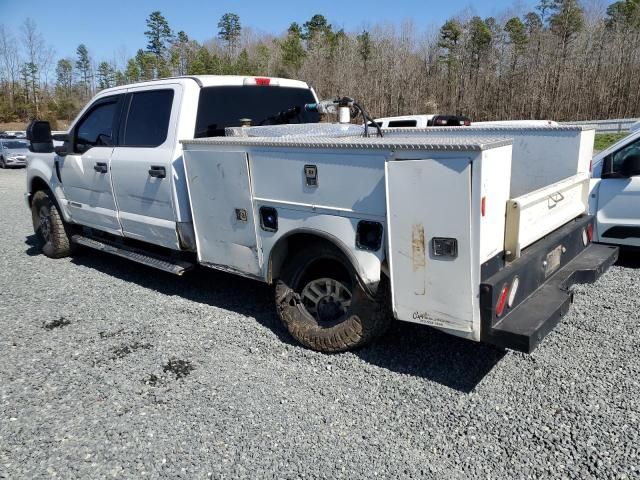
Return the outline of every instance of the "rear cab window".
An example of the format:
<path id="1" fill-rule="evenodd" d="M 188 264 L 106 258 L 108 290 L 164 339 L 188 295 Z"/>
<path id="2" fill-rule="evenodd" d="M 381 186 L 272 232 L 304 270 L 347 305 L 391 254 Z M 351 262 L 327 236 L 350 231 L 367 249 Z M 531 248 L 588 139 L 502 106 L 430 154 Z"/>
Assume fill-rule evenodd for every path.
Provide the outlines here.
<path id="1" fill-rule="evenodd" d="M 241 126 L 240 119 L 250 119 L 253 126 L 274 124 L 274 117 L 280 113 L 296 107 L 300 109 L 299 113 L 288 118 L 288 123 L 296 124 L 305 123 L 318 123 L 319 115 L 314 112 L 305 112 L 304 104 L 316 102 L 311 90 L 304 88 L 285 87 L 275 86 L 270 87 L 260 86 L 217 86 L 202 88 L 200 92 L 194 138 L 225 136 L 225 128 Z"/>

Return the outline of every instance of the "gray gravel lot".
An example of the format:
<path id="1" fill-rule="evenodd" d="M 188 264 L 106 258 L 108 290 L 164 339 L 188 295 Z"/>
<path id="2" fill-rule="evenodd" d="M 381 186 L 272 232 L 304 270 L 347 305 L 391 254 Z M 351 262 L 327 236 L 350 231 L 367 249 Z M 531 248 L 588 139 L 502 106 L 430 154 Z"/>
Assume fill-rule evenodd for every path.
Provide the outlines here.
<path id="1" fill-rule="evenodd" d="M 215 271 L 197 271 L 181 279 L 106 255 L 86 253 L 71 259 L 51 260 L 37 253 L 28 212 L 23 203 L 25 170 L 0 170 L 0 478 L 102 478 L 106 477 L 237 478 L 493 478 L 640 478 L 640 446 L 640 257 L 628 254 L 595 285 L 578 288 L 572 311 L 532 355 L 507 352 L 455 338 L 424 327 L 397 322 L 386 337 L 373 346 L 354 353 L 322 355 L 294 345 L 275 315 L 270 287 Z"/>

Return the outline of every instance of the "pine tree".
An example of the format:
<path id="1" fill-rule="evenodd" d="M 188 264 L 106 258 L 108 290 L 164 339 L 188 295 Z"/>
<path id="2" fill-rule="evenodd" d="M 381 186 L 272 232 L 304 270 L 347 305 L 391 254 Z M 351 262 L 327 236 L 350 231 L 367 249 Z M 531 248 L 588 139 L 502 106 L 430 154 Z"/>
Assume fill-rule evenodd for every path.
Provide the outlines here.
<path id="1" fill-rule="evenodd" d="M 135 59 L 129 59 L 124 73 L 124 78 L 125 76 L 127 82 L 130 83 L 138 82 L 140 79 L 140 69 L 138 64 Z"/>
<path id="2" fill-rule="evenodd" d="M 282 58 L 282 62 L 287 70 L 284 74 L 290 74 L 294 77 L 300 69 L 304 60 L 306 54 L 301 42 L 301 30 L 298 24 L 294 22 L 289 27 L 286 38 L 280 43 L 280 47 Z"/>
<path id="3" fill-rule="evenodd" d="M 232 13 L 225 13 L 220 19 L 217 26 L 219 30 L 218 37 L 225 42 L 228 54 L 231 58 L 234 56 L 240 39 L 241 31 L 240 17 L 236 14 Z"/>
<path id="4" fill-rule="evenodd" d="M 85 98 L 89 97 L 92 91 L 91 80 L 91 58 L 87 48 L 84 44 L 80 44 L 76 50 L 77 58 L 75 66 L 79 73 L 80 77 L 80 82 Z"/>
<path id="5" fill-rule="evenodd" d="M 160 11 L 154 11 L 149 16 L 146 22 L 148 30 L 143 33 L 148 38 L 147 51 L 155 57 L 154 68 L 154 75 L 156 78 L 167 74 L 166 65 L 166 61 L 164 57 L 167 47 L 173 36 L 171 30 L 167 21 Z"/>
<path id="6" fill-rule="evenodd" d="M 71 61 L 67 59 L 61 59 L 57 62 L 56 71 L 56 89 L 61 95 L 66 97 L 70 97 L 72 93 L 73 77 L 73 66 Z"/>
<path id="7" fill-rule="evenodd" d="M 513 17 L 506 22 L 504 29 L 508 36 L 508 43 L 512 45 L 514 54 L 518 56 L 522 54 L 524 51 L 528 42 L 527 32 L 527 28 L 523 22 L 517 17 Z"/>
<path id="8" fill-rule="evenodd" d="M 363 61 L 363 63 L 366 70 L 367 64 L 371 56 L 372 50 L 372 42 L 371 37 L 368 31 L 364 30 L 362 33 L 357 36 L 358 48 L 358 53 Z"/>
<path id="9" fill-rule="evenodd" d="M 98 89 L 105 89 L 114 86 L 115 82 L 115 69 L 108 62 L 102 61 L 98 66 L 97 73 Z"/>

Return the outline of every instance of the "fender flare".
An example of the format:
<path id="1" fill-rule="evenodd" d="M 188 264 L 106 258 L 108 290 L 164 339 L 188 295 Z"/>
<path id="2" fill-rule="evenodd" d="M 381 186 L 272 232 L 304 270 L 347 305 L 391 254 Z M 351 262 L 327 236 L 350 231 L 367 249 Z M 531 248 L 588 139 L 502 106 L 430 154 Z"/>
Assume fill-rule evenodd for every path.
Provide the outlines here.
<path id="1" fill-rule="evenodd" d="M 267 283 L 272 283 L 278 276 L 280 269 L 287 257 L 280 254 L 291 238 L 298 235 L 303 235 L 318 238 L 331 244 L 343 253 L 354 269 L 358 280 L 365 292 L 372 296 L 376 294 L 380 280 L 380 275 L 374 276 L 375 281 L 366 280 L 372 276 L 367 274 L 367 270 L 358 259 L 353 252 L 342 240 L 328 232 L 312 228 L 302 227 L 289 231 L 278 239 L 269 252 L 269 257 L 267 267 Z M 382 262 L 378 262 L 378 275 L 382 270 Z"/>

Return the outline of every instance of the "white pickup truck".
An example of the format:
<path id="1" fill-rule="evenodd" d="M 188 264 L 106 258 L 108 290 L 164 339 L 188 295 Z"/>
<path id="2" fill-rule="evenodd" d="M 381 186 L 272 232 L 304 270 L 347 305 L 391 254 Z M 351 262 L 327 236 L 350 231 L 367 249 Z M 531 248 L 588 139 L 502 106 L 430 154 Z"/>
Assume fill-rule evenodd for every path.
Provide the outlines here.
<path id="1" fill-rule="evenodd" d="M 303 82 L 274 78 L 199 76 L 153 81 L 103 90 L 84 108 L 56 150 L 47 122 L 33 122 L 29 129 L 32 153 L 28 161 L 26 198 L 43 253 L 54 258 L 70 255 L 77 245 L 105 251 L 179 275 L 197 264 L 275 284 L 275 309 L 293 337 L 308 347 L 329 353 L 359 347 L 382 333 L 392 318 L 429 325 L 457 336 L 527 352 L 532 351 L 570 307 L 573 283 L 594 281 L 617 259 L 617 248 L 591 243 L 593 218 L 586 214 L 594 131 L 585 127 L 467 128 L 392 129 L 370 138 L 364 125 L 320 123 L 309 105 L 318 104 L 314 91 Z"/>
<path id="2" fill-rule="evenodd" d="M 594 241 L 628 247 L 640 247 L 640 130 L 635 130 L 628 136 L 596 155 L 593 159 L 593 175 L 590 199 L 590 210 L 596 217 L 594 236 Z"/>

